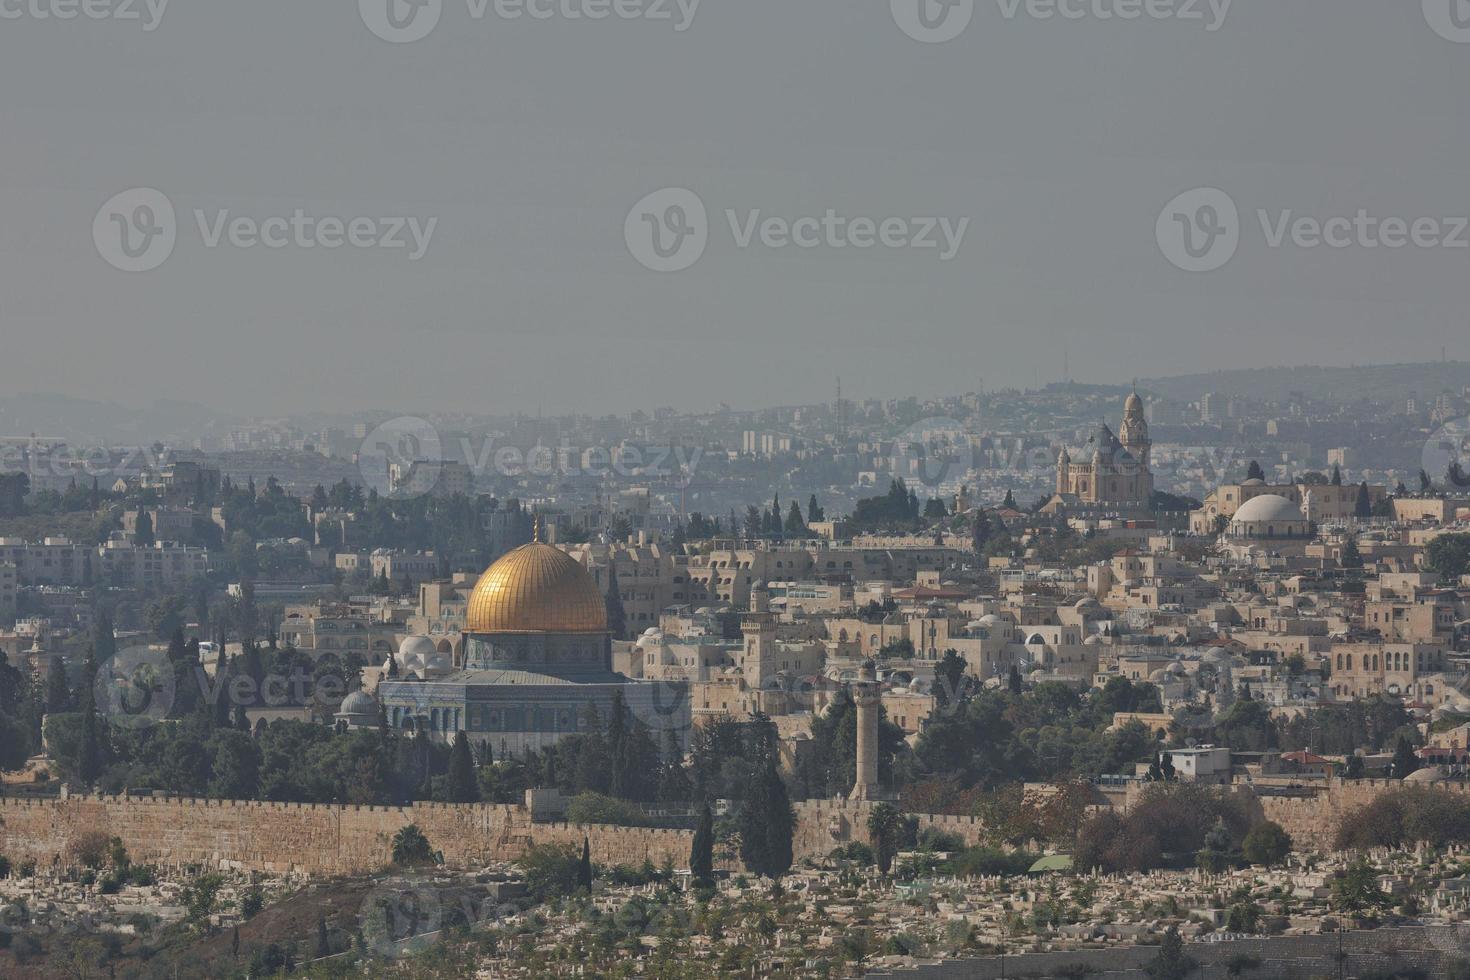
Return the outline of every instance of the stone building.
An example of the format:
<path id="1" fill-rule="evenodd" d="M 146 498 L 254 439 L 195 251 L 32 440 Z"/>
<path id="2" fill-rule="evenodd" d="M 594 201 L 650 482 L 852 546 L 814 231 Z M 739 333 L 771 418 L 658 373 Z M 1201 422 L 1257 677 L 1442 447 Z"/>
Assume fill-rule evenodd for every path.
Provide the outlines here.
<path id="1" fill-rule="evenodd" d="M 396 665 L 397 677 L 385 676 L 375 689 L 390 725 L 405 730 L 425 730 L 436 740 L 447 741 L 463 730 L 474 743 L 489 743 L 497 758 L 520 757 L 607 720 L 614 696 L 620 694 L 633 714 L 657 732 L 673 730 L 683 739 L 689 724 L 688 684 L 681 681 L 639 682 L 613 671 L 605 602 L 591 574 L 573 556 L 538 541 L 517 548 L 496 561 L 481 577 L 467 600 L 460 664 L 450 669 L 418 672 L 410 662 Z"/>
<path id="2" fill-rule="evenodd" d="M 1152 443 L 1141 397 L 1134 391 L 1127 400 L 1120 433 L 1116 435 L 1106 423 L 1101 424 L 1089 440 L 1086 453 L 1074 458 L 1068 448 L 1063 448 L 1057 461 L 1055 496 L 1047 505 L 1051 512 L 1102 509 L 1145 512 L 1149 510 L 1154 489 L 1154 480 L 1151 468 Z"/>

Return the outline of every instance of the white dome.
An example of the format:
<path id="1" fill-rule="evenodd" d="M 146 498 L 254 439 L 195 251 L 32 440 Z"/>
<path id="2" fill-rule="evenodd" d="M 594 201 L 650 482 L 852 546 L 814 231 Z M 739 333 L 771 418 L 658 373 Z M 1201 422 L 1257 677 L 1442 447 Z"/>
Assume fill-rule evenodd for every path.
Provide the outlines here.
<path id="1" fill-rule="evenodd" d="M 1300 507 L 1288 499 L 1274 494 L 1265 494 L 1253 498 L 1238 509 L 1234 517 L 1234 522 L 1248 523 L 1285 522 L 1304 522 L 1306 519 Z"/>
<path id="2" fill-rule="evenodd" d="M 435 644 L 429 637 L 421 635 L 412 635 L 405 638 L 398 651 L 400 663 L 406 665 L 411 658 L 421 662 L 425 660 L 436 652 Z"/>
<path id="3" fill-rule="evenodd" d="M 1240 485 L 1245 486 L 1261 486 L 1265 484 L 1264 480 L 1260 478 L 1252 478 L 1245 481 Z"/>

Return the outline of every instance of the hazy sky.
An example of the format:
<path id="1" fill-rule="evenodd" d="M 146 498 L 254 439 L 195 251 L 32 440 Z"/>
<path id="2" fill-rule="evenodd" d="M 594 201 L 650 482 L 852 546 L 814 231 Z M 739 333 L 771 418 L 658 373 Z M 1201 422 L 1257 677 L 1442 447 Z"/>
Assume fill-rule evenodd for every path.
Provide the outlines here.
<path id="1" fill-rule="evenodd" d="M 836 373 L 855 397 L 1028 385 L 1060 377 L 1063 345 L 1081 381 L 1285 363 L 1360 363 L 1469 357 L 1470 236 L 1454 218 L 1470 214 L 1470 42 L 1468 0 L 1354 0 L 1235 0 L 1221 24 L 1207 0 L 1067 0 L 1076 20 L 1015 0 L 976 0 L 967 28 L 945 44 L 915 41 L 919 0 L 702 0 L 685 30 L 676 0 L 615 0 L 668 18 L 570 19 L 565 13 L 615 9 L 613 0 L 537 0 L 552 17 L 511 19 L 472 0 L 393 2 L 408 31 L 440 18 L 421 41 L 388 43 L 387 0 L 171 0 L 153 31 L 145 0 L 110 0 L 138 20 L 41 17 L 80 0 L 0 0 L 0 383 L 6 391 L 43 390 L 136 403 L 167 394 L 253 415 L 319 409 L 623 411 L 640 406 L 788 403 L 829 398 Z M 242 247 L 219 220 L 289 218 L 297 209 L 310 218 L 359 219 L 364 243 L 414 217 L 428 249 L 363 247 Z M 629 217 L 637 201 L 668 186 L 689 189 L 705 207 L 702 257 L 684 272 L 649 272 L 629 248 L 647 215 L 679 225 L 664 199 Z M 136 187 L 159 190 L 176 211 L 174 251 L 151 272 L 119 272 L 96 243 L 163 227 L 135 195 L 98 214 L 110 197 Z M 1167 258 L 1157 231 L 1213 218 L 1239 246 L 1227 265 L 1211 272 L 1184 272 Z M 808 247 L 777 247 L 779 227 L 739 244 L 752 219 L 822 217 L 830 208 L 853 238 L 799 226 Z M 1200 186 L 1222 189 L 1239 211 L 1237 224 L 1192 197 L 1159 219 L 1172 197 Z M 1366 210 L 1368 232 L 1336 226 L 1332 248 L 1289 221 L 1354 216 Z M 897 247 L 927 228 L 924 218 L 944 218 L 958 249 Z M 1379 219 L 1421 220 L 1417 243 L 1386 247 Z M 1149 8 L 1203 17 L 1099 18 Z M 929 0 L 929 21 L 950 28 L 938 0 Z"/>

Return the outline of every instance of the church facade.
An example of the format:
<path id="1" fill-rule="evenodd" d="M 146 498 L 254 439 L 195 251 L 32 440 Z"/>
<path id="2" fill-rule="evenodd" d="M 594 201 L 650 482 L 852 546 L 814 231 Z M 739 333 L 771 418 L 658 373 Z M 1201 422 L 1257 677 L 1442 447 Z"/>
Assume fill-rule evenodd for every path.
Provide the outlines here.
<path id="1" fill-rule="evenodd" d="M 1142 399 L 1135 391 L 1127 399 L 1121 428 L 1117 434 L 1105 423 L 1101 423 L 1090 439 L 1084 452 L 1075 457 L 1066 446 L 1060 451 L 1056 466 L 1055 495 L 1042 512 L 1099 511 L 1140 512 L 1149 510 L 1154 487 L 1150 456 L 1152 445 Z"/>

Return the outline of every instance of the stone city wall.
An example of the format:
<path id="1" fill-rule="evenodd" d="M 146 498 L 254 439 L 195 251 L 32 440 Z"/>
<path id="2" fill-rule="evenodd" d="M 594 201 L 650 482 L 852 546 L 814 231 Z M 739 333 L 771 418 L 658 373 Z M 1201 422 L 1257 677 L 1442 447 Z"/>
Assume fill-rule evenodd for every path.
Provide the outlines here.
<path id="1" fill-rule="evenodd" d="M 90 832 L 120 837 L 133 859 L 146 864 L 221 866 L 271 872 L 298 871 L 326 875 L 377 871 L 389 862 L 392 837 L 404 826 L 416 823 L 450 866 L 466 868 L 515 859 L 535 843 L 590 844 L 593 861 L 606 865 L 637 865 L 648 862 L 687 867 L 693 831 L 533 822 L 528 809 L 520 805 L 420 803 L 405 807 L 281 803 L 175 798 L 74 795 L 64 799 L 0 799 L 0 851 L 14 861 L 31 859 L 42 865 L 68 863 L 77 840 Z M 1300 848 L 1329 847 L 1344 814 L 1401 785 L 1395 780 L 1336 781 L 1297 797 L 1259 795 L 1261 813 L 1285 827 Z M 797 802 L 794 859 L 819 859 L 852 840 L 870 843 L 867 822 L 873 803 L 835 800 Z M 984 825 L 977 817 L 917 814 L 919 825 L 957 834 L 968 844 L 981 843 Z M 1470 782 L 1435 784 L 1446 792 L 1470 793 Z"/>
<path id="2" fill-rule="evenodd" d="M 132 798 L 117 796 L 72 796 L 63 800 L 0 799 L 0 852 L 15 860 L 33 859 L 40 865 L 68 863 L 75 843 L 86 833 L 120 837 L 132 858 L 140 863 L 221 866 L 272 872 L 299 871 L 323 875 L 377 871 L 390 861 L 392 837 L 403 827 L 415 823 L 451 867 L 470 867 L 518 858 L 532 843 L 564 843 L 579 845 L 587 838 L 594 862 L 611 865 L 671 861 L 678 867 L 686 866 L 693 836 L 691 831 L 533 823 L 525 807 L 493 804 L 458 805 L 423 803 L 408 807 L 344 806 L 173 798 Z"/>
<path id="3" fill-rule="evenodd" d="M 1323 850 L 1331 847 L 1343 818 L 1357 808 L 1368 804 L 1380 795 L 1404 787 L 1400 781 L 1391 779 L 1333 780 L 1313 792 L 1298 796 L 1278 796 L 1259 793 L 1259 801 L 1265 818 L 1278 823 L 1290 834 L 1298 850 L 1309 849 Z M 1470 793 L 1470 782 L 1456 781 L 1428 784 L 1421 784 L 1433 789 L 1460 794 Z"/>

